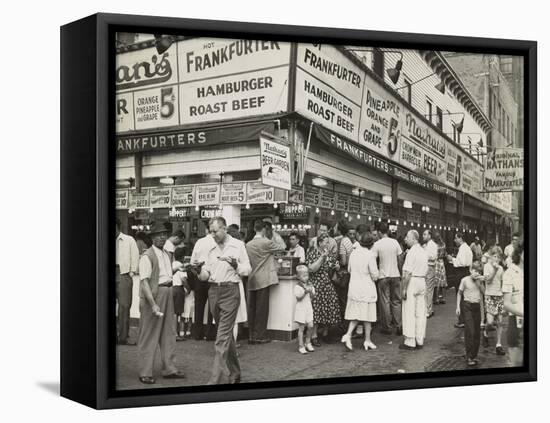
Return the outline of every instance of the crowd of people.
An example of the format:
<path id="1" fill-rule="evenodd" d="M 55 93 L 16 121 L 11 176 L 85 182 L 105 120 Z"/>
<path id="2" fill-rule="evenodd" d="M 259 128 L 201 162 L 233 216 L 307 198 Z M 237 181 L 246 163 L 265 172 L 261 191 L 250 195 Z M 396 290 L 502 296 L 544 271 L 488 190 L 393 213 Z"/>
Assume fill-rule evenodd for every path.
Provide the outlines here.
<path id="1" fill-rule="evenodd" d="M 249 345 L 270 343 L 268 324 L 270 287 L 279 283 L 277 258 L 283 254 L 298 257 L 295 312 L 294 319 L 298 326 L 298 352 L 307 355 L 326 343 L 341 342 L 348 351 L 354 350 L 353 339 L 362 338 L 364 350 L 376 350 L 373 327 L 382 334 L 403 336 L 399 349 L 410 351 L 422 350 L 427 337 L 428 320 L 435 315 L 437 305 L 447 303 L 447 288 L 454 288 L 456 295 L 456 328 L 463 329 L 467 364 L 476 367 L 480 342 L 489 347 L 489 331 L 496 331 L 495 353 L 501 355 L 507 354 L 502 345 L 504 322 L 508 316 L 507 345 L 512 363 L 520 366 L 522 358 L 521 340 L 523 312 L 523 243 L 515 233 L 512 242 L 503 251 L 498 245 L 488 246 L 477 236 L 469 246 L 461 232 L 455 232 L 454 247 L 447 247 L 438 231 L 427 229 L 420 233 L 410 229 L 403 239 L 397 239 L 386 224 L 349 226 L 347 220 L 340 221 L 332 228 L 320 223 L 316 237 L 302 241 L 298 233 L 290 234 L 288 243 L 274 230 L 270 218 L 254 222 L 254 233 L 245 241 L 237 225 L 227 225 L 223 217 L 210 219 L 207 234 L 192 246 L 185 245 L 185 234 L 161 223 L 154 224 L 147 233 L 137 233 L 135 239 L 120 232 L 117 220 L 117 258 L 118 344 L 129 344 L 129 313 L 132 297 L 132 277 L 139 274 L 140 288 L 139 355 L 139 380 L 145 384 L 154 384 L 153 365 L 156 350 L 160 350 L 163 378 L 184 378 L 185 374 L 176 368 L 174 359 L 176 342 L 192 338 L 198 340 L 214 340 L 215 357 L 209 384 L 238 383 L 241 377 L 237 342 L 240 324 L 247 321 Z"/>

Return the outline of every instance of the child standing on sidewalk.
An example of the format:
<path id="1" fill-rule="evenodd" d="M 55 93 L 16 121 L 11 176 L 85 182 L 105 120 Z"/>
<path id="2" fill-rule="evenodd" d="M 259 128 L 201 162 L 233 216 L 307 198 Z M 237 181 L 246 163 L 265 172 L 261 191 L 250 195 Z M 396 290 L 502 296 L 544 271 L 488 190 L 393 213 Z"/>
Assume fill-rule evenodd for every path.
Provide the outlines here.
<path id="1" fill-rule="evenodd" d="M 298 335 L 299 348 L 298 351 L 302 354 L 315 351 L 311 343 L 311 336 L 313 328 L 313 309 L 311 299 L 315 294 L 315 290 L 312 284 L 309 283 L 309 275 L 307 266 L 303 265 L 296 266 L 296 268 L 298 283 L 293 290 L 297 300 L 295 308 L 294 321 L 299 324 Z M 304 343 L 304 332 L 306 337 L 305 344 Z"/>
<path id="2" fill-rule="evenodd" d="M 484 289 L 481 263 L 478 261 L 474 261 L 470 269 L 470 276 L 463 277 L 458 290 L 456 312 L 457 316 L 462 316 L 465 327 L 464 337 L 465 341 L 466 357 L 468 366 L 474 366 L 478 364 L 477 355 L 479 350 L 480 342 L 481 302 Z M 461 308 L 461 300 L 463 297 L 463 302 Z"/>

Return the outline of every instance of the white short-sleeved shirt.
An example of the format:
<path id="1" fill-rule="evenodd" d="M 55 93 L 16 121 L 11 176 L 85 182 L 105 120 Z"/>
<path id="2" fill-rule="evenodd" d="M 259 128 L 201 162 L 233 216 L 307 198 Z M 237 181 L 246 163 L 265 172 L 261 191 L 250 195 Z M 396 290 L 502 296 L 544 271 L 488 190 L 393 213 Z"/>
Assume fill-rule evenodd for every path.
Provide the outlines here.
<path id="1" fill-rule="evenodd" d="M 400 276 L 397 257 L 403 252 L 398 241 L 389 237 L 383 237 L 374 243 L 372 250 L 375 256 L 379 258 L 379 273 L 380 278 L 393 277 L 398 277 Z"/>
<path id="2" fill-rule="evenodd" d="M 426 253 L 422 247 L 418 243 L 411 247 L 406 256 L 405 261 L 403 267 L 403 272 L 407 271 L 411 273 L 412 277 L 425 277 L 427 273 L 428 269 L 428 257 Z"/>
<path id="3" fill-rule="evenodd" d="M 424 246 L 424 248 L 427 254 L 428 258 L 428 264 L 431 265 L 435 265 L 435 261 L 437 260 L 438 252 L 438 247 L 436 243 L 432 240 L 430 239 Z"/>
<path id="4" fill-rule="evenodd" d="M 166 283 L 172 281 L 172 266 L 170 258 L 166 252 L 154 246 L 153 245 L 153 250 L 158 260 L 159 266 L 159 284 Z M 139 272 L 140 280 L 148 279 L 151 277 L 152 269 L 152 264 L 148 256 L 143 254 L 139 262 Z"/>
<path id="5" fill-rule="evenodd" d="M 524 275 L 523 271 L 520 267 L 513 263 L 512 263 L 507 270 L 503 273 L 503 281 L 502 290 L 503 294 L 512 293 L 512 304 L 519 304 L 523 303 L 524 297 L 523 298 L 524 284 Z"/>
<path id="6" fill-rule="evenodd" d="M 491 280 L 486 280 L 485 285 L 485 295 L 492 296 L 502 296 L 502 281 L 504 270 L 500 265 L 495 269 L 492 264 L 488 263 L 484 264 L 483 276 L 492 276 Z"/>

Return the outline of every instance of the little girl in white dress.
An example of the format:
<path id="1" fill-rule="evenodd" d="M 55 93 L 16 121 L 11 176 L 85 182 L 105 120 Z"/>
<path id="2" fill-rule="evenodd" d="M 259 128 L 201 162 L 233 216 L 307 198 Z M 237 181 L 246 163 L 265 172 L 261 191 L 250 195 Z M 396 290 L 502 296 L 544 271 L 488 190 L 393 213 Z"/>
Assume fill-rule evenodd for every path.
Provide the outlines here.
<path id="1" fill-rule="evenodd" d="M 313 328 L 313 309 L 311 299 L 315 294 L 315 290 L 312 284 L 309 283 L 309 275 L 307 266 L 303 265 L 300 265 L 296 267 L 298 282 L 294 289 L 294 293 L 296 297 L 296 303 L 294 317 L 294 321 L 299 325 L 298 336 L 299 347 L 298 351 L 302 354 L 306 354 L 315 350 L 311 343 L 311 336 Z M 304 343 L 304 332 L 306 338 Z"/>

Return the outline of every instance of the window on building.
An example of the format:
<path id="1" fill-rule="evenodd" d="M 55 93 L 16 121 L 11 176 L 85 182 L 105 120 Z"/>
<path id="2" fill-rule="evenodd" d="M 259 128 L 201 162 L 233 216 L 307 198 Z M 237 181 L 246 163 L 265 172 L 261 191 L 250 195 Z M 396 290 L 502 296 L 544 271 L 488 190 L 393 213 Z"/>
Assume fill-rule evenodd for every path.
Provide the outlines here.
<path id="1" fill-rule="evenodd" d="M 454 122 L 452 122 L 452 126 L 453 132 L 452 130 L 453 136 L 453 141 L 456 143 L 460 143 L 460 134 L 457 129 L 457 126 L 458 124 Z"/>
<path id="2" fill-rule="evenodd" d="M 509 115 L 506 115 L 506 125 L 507 135 L 506 137 L 509 142 L 511 139 L 511 124 Z"/>
<path id="3" fill-rule="evenodd" d="M 384 67 L 385 69 L 384 60 L 384 54 L 381 49 L 375 48 L 373 50 L 373 70 L 379 77 L 383 79 L 384 77 Z"/>
<path id="4" fill-rule="evenodd" d="M 442 110 L 438 107 L 436 107 L 436 126 L 441 130 L 443 130 L 443 114 Z"/>
<path id="5" fill-rule="evenodd" d="M 433 101 L 429 98 L 427 96 L 426 101 L 426 118 L 431 122 L 432 122 L 433 110 Z"/>
<path id="6" fill-rule="evenodd" d="M 472 153 L 472 140 L 470 136 L 468 136 L 467 141 L 468 147 L 468 151 L 471 155 Z"/>
<path id="7" fill-rule="evenodd" d="M 498 124 L 497 127 L 499 132 L 502 133 L 502 110 L 500 102 L 498 104 L 497 123 Z"/>
<path id="8" fill-rule="evenodd" d="M 515 145 L 515 128 L 512 122 L 511 127 L 511 141 L 512 145 Z"/>

